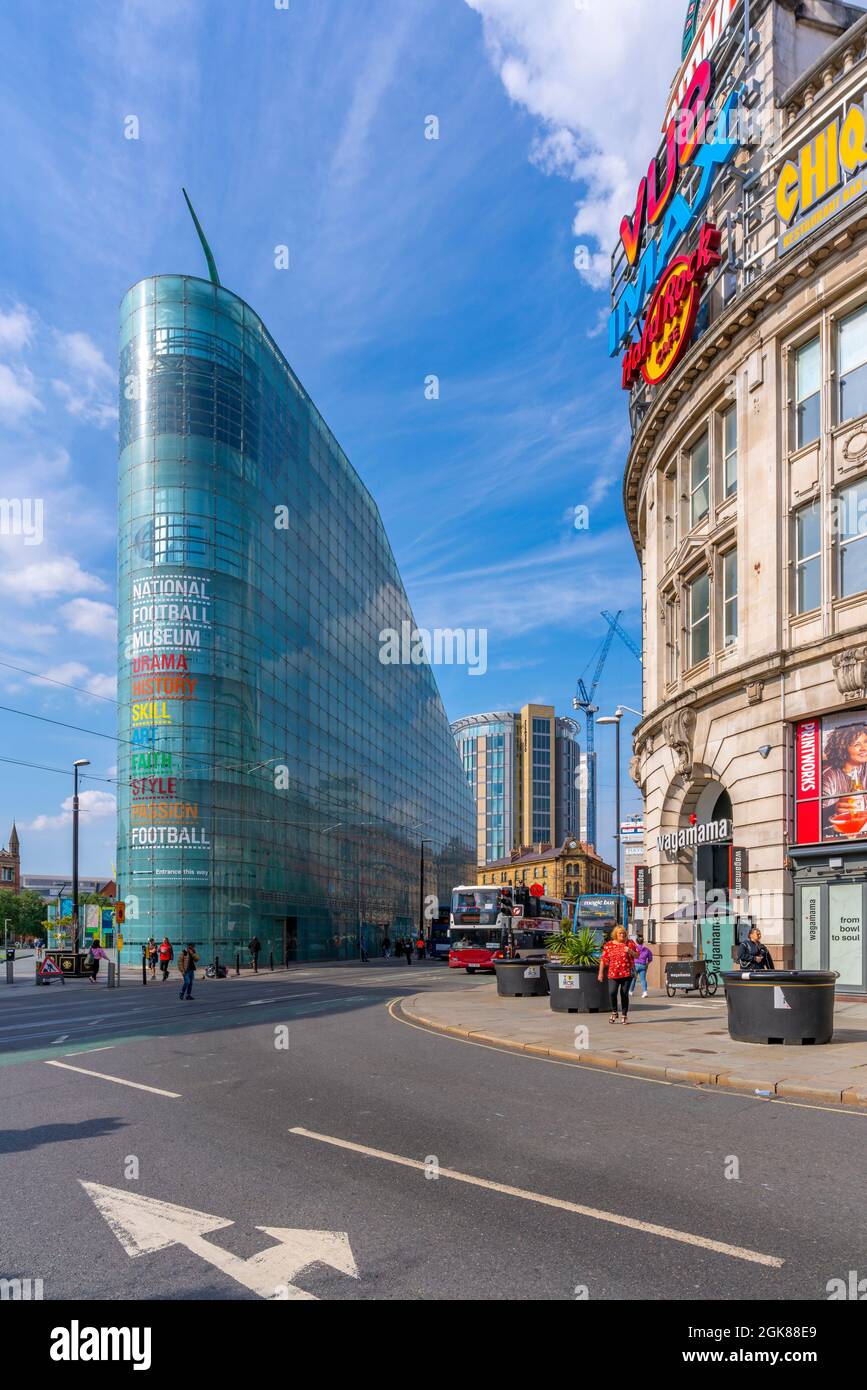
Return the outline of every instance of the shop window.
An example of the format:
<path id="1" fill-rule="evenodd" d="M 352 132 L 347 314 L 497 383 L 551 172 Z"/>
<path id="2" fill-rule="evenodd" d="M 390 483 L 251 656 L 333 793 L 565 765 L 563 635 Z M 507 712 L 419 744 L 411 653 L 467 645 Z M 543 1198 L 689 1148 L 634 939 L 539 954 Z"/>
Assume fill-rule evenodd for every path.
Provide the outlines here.
<path id="1" fill-rule="evenodd" d="M 723 474 L 724 496 L 728 497 L 733 495 L 737 490 L 738 447 L 737 442 L 737 405 L 732 405 L 725 413 L 723 417 L 723 457 L 724 465 Z"/>
<path id="2" fill-rule="evenodd" d="M 709 652 L 710 620 L 710 579 L 708 573 L 697 577 L 689 586 L 689 634 L 690 666 L 694 666 L 707 659 Z"/>
<path id="3" fill-rule="evenodd" d="M 694 526 L 707 516 L 709 508 L 709 455 L 708 438 L 706 434 L 690 451 L 690 491 L 691 525 Z"/>
<path id="4" fill-rule="evenodd" d="M 795 512 L 795 601 L 797 614 L 808 612 L 818 607 L 821 601 L 821 546 L 819 502 L 813 502 Z"/>
<path id="5" fill-rule="evenodd" d="M 839 596 L 844 597 L 867 591 L 867 480 L 863 480 L 840 492 L 838 497 L 836 511 L 839 541 Z"/>
<path id="6" fill-rule="evenodd" d="M 722 558 L 723 578 L 723 617 L 724 643 L 727 647 L 737 642 L 738 632 L 738 585 L 737 550 L 733 549 L 726 553 Z"/>
<path id="7" fill-rule="evenodd" d="M 821 362 L 820 345 L 818 336 L 797 350 L 795 357 L 796 415 L 796 448 L 800 448 L 818 439 L 820 430 L 820 370 Z"/>
<path id="8" fill-rule="evenodd" d="M 867 414 L 867 306 L 841 321 L 839 326 L 838 345 L 839 400 L 839 422 Z"/>

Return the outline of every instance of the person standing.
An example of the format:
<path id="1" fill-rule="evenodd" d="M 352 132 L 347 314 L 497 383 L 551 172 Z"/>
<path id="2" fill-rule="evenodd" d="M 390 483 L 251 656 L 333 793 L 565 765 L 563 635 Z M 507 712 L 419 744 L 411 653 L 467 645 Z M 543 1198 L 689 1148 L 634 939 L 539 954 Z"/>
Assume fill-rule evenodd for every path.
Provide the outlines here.
<path id="1" fill-rule="evenodd" d="M 87 959 L 92 969 L 90 977 L 92 983 L 97 983 L 101 959 L 107 959 L 107 954 L 94 938 L 91 944 L 88 954 Z"/>
<path id="2" fill-rule="evenodd" d="M 769 949 L 763 944 L 760 929 L 755 925 L 749 932 L 747 939 L 741 943 L 738 954 L 738 962 L 740 970 L 745 971 L 775 970 L 775 966 Z"/>
<path id="3" fill-rule="evenodd" d="M 179 960 L 179 970 L 182 976 L 182 984 L 179 999 L 193 999 L 192 991 L 195 975 L 195 971 L 199 958 L 193 944 L 188 944 L 181 953 Z"/>
<path id="4" fill-rule="evenodd" d="M 648 994 L 647 985 L 647 969 L 653 958 L 653 954 L 650 948 L 645 944 L 643 935 L 639 932 L 636 936 L 636 945 L 638 949 L 638 953 L 635 963 L 635 970 L 630 985 L 629 994 L 633 994 L 639 977 L 642 985 L 642 998 L 646 998 Z"/>
<path id="5" fill-rule="evenodd" d="M 249 949 L 253 965 L 254 973 L 258 973 L 258 960 L 261 949 L 261 943 L 255 934 L 249 943 Z"/>
<path id="6" fill-rule="evenodd" d="M 148 939 L 146 950 L 147 961 L 150 972 L 151 979 L 155 981 L 158 958 L 158 948 L 154 936 Z"/>
<path id="7" fill-rule="evenodd" d="M 610 1023 L 619 1022 L 619 1014 L 622 1010 L 622 1021 L 624 1025 L 628 1023 L 629 987 L 633 972 L 633 966 L 638 954 L 638 948 L 634 942 L 629 941 L 625 926 L 619 925 L 612 930 L 610 940 L 604 944 L 599 963 L 598 979 L 601 984 L 604 971 L 607 967 L 608 977 L 609 998 L 611 1011 Z"/>
<path id="8" fill-rule="evenodd" d="M 404 948 L 406 957 L 407 965 L 411 967 L 412 961 L 413 947 L 411 938 L 407 938 L 404 944 Z"/>
<path id="9" fill-rule="evenodd" d="M 383 955 L 384 959 L 389 959 L 391 954 L 391 943 L 387 933 L 383 939 L 382 945 Z"/>
<path id="10" fill-rule="evenodd" d="M 173 948 L 167 936 L 164 937 L 158 949 L 159 960 L 162 973 L 162 981 L 166 982 L 169 976 L 169 971 L 170 965 L 173 959 Z"/>
<path id="11" fill-rule="evenodd" d="M 423 937 L 420 935 L 416 942 L 417 959 L 421 960 L 425 958 L 425 942 Z"/>

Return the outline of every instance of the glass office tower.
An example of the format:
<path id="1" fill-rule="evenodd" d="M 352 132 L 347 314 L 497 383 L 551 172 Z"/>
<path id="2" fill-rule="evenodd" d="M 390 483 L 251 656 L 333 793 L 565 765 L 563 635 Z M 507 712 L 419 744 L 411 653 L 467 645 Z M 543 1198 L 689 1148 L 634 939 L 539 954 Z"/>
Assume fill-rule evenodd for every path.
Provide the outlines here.
<path id="1" fill-rule="evenodd" d="M 376 505 L 258 316 L 232 292 L 192 276 L 157 276 L 134 285 L 121 303 L 119 515 L 119 893 L 128 903 L 126 945 L 134 956 L 149 936 L 195 941 L 204 961 L 215 955 L 231 962 L 255 935 L 275 960 L 356 957 L 362 941 L 374 953 L 383 935 L 410 936 L 419 924 L 420 895 L 445 902 L 474 860 L 473 804 L 430 666 L 381 663 L 382 634 L 414 620 Z"/>

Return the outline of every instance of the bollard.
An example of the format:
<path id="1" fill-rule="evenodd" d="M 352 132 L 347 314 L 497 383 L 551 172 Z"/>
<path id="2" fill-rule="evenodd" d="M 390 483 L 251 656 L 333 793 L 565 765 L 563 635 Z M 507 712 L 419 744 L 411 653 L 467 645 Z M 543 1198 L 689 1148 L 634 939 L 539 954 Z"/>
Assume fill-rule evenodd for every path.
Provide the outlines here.
<path id="1" fill-rule="evenodd" d="M 272 973 L 274 969 L 274 964 L 273 951 L 271 951 L 269 955 L 270 969 Z"/>
<path id="2" fill-rule="evenodd" d="M 241 954 L 237 953 L 235 967 L 236 977 L 240 975 L 240 955 Z"/>
<path id="3" fill-rule="evenodd" d="M 109 961 L 107 967 L 107 971 L 106 988 L 112 988 L 115 986 L 115 966 L 113 962 Z"/>
<path id="4" fill-rule="evenodd" d="M 219 970 L 220 972 L 220 965 L 219 956 L 215 956 L 214 960 L 215 974 L 215 978 L 219 979 L 220 977 Z"/>
<path id="5" fill-rule="evenodd" d="M 146 944 L 142 944 L 142 983 L 145 987 L 147 984 L 147 971 L 146 948 Z"/>
<path id="6" fill-rule="evenodd" d="M 7 954 L 6 963 L 6 983 L 10 985 L 14 983 L 13 973 L 14 969 L 14 958 L 10 958 Z"/>

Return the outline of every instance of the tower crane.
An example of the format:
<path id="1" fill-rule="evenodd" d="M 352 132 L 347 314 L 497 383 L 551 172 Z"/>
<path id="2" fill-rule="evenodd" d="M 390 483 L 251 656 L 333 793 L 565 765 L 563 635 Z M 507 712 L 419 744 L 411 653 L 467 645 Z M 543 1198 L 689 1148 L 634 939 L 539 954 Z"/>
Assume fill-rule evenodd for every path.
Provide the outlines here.
<path id="1" fill-rule="evenodd" d="M 586 838 L 590 844 L 595 845 L 597 832 L 597 773 L 595 743 L 595 716 L 599 708 L 593 701 L 616 633 L 630 651 L 642 662 L 641 651 L 619 623 L 623 610 L 618 610 L 615 616 L 605 610 L 602 614 L 608 625 L 608 631 L 595 655 L 597 659 L 592 681 L 588 690 L 583 674 L 577 681 L 577 695 L 573 699 L 573 709 L 583 711 L 586 723 L 587 809 Z M 592 664 L 593 656 L 587 667 Z"/>

